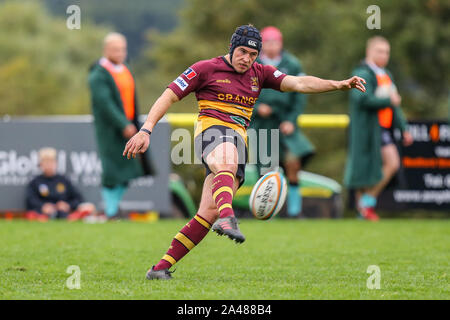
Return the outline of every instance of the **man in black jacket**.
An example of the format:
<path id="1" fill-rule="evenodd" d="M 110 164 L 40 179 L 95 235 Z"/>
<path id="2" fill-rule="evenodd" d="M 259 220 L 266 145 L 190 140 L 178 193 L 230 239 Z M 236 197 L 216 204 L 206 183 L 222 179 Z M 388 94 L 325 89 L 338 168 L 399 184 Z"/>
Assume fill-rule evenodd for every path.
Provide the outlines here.
<path id="1" fill-rule="evenodd" d="M 70 220 L 77 220 L 95 212 L 95 206 L 90 203 L 84 203 L 82 196 L 79 192 L 66 177 L 57 174 L 56 150 L 52 148 L 44 148 L 39 151 L 39 162 L 42 173 L 34 178 L 28 185 L 26 191 L 26 206 L 28 211 L 27 218 L 32 220 L 36 219 L 41 221 L 49 219 L 66 218 Z"/>

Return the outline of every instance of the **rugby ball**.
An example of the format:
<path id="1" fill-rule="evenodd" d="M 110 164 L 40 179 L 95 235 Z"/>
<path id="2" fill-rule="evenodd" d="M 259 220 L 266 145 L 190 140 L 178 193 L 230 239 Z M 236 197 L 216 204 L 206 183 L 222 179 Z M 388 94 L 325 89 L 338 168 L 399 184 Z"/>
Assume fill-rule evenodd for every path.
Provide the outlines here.
<path id="1" fill-rule="evenodd" d="M 267 220 L 275 216 L 282 208 L 286 199 L 287 191 L 287 185 L 286 180 L 280 172 L 272 171 L 267 173 L 259 179 L 253 188 L 249 200 L 249 204 L 250 210 L 254 216 L 256 218 L 260 220 Z"/>

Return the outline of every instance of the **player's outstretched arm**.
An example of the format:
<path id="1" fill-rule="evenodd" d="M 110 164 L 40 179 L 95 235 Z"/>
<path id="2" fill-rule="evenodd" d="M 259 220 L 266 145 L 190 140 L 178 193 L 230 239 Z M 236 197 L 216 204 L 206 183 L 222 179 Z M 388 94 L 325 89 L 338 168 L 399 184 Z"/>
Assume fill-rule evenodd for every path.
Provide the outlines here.
<path id="1" fill-rule="evenodd" d="M 137 132 L 127 143 L 123 152 L 123 156 L 126 156 L 129 160 L 131 157 L 135 158 L 137 153 L 144 153 L 148 149 L 150 142 L 150 134 L 142 130 L 143 129 L 147 130 L 152 133 L 153 128 L 156 124 L 164 115 L 167 111 L 171 105 L 179 100 L 175 93 L 171 89 L 167 88 L 159 98 L 155 102 L 151 108 L 147 117 L 147 118 L 140 131 Z"/>
<path id="2" fill-rule="evenodd" d="M 340 81 L 330 80 L 325 80 L 317 77 L 311 76 L 294 76 L 288 75 L 282 80 L 280 88 L 282 92 L 288 92 L 311 93 L 319 93 L 337 90 L 347 90 L 355 88 L 363 92 L 366 90 L 364 86 L 366 82 L 362 77 L 354 76 L 349 79 Z"/>

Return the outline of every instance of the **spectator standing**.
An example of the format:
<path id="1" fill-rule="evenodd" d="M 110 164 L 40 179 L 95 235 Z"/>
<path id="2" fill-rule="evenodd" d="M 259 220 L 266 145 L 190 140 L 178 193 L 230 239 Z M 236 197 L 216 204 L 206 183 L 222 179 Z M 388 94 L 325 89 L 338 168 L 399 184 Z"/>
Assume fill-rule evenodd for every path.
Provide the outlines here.
<path id="1" fill-rule="evenodd" d="M 366 93 L 360 93 L 353 89 L 350 93 L 350 132 L 349 149 L 344 182 L 348 188 L 355 190 L 355 201 L 360 217 L 370 220 L 378 220 L 379 218 L 375 211 L 378 196 L 400 168 L 400 160 L 399 153 L 393 139 L 393 131 L 396 127 L 401 130 L 404 146 L 410 145 L 413 140 L 411 135 L 407 130 L 406 121 L 400 106 L 401 98 L 394 83 L 394 79 L 391 73 L 386 67 L 389 61 L 390 53 L 390 45 L 387 39 L 376 35 L 368 40 L 366 48 L 366 59 L 351 73 L 366 79 Z"/>
<path id="2" fill-rule="evenodd" d="M 257 130 L 258 146 L 263 141 L 259 139 L 261 134 L 260 129 L 264 129 L 267 134 L 267 153 L 271 155 L 271 148 L 270 129 L 280 129 L 279 149 L 280 153 L 279 158 L 286 175 L 288 182 L 287 212 L 290 217 L 294 217 L 300 215 L 302 208 L 302 200 L 299 188 L 299 173 L 301 169 L 314 153 L 314 147 L 305 135 L 302 133 L 297 124 L 297 117 L 302 114 L 306 104 L 306 95 L 296 92 L 285 93 L 273 90 L 263 89 L 255 106 L 254 117 L 251 123 L 251 127 Z M 285 50 L 283 50 L 283 39 L 281 31 L 275 27 L 269 26 L 261 29 L 262 43 L 262 50 L 258 62 L 264 65 L 272 65 L 283 73 L 296 76 L 302 76 L 304 75 L 300 61 L 295 57 Z"/>
<path id="3" fill-rule="evenodd" d="M 127 140 L 135 134 L 139 126 L 135 81 L 129 67 L 124 64 L 127 54 L 127 42 L 125 37 L 118 33 L 110 33 L 105 37 L 103 45 L 103 56 L 91 67 L 88 80 L 91 92 L 92 106 L 98 149 L 102 165 L 102 196 L 105 208 L 105 213 L 108 218 L 117 218 L 119 214 L 119 204 L 131 180 L 146 174 L 150 174 L 149 166 L 145 161 L 143 156 L 129 161 L 121 156 Z"/>

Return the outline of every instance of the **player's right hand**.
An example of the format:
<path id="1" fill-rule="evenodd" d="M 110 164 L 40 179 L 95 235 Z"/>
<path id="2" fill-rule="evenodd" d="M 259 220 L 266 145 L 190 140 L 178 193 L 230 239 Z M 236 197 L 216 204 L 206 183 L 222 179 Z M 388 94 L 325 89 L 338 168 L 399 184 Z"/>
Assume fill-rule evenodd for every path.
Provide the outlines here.
<path id="1" fill-rule="evenodd" d="M 139 131 L 128 141 L 126 145 L 124 150 L 123 155 L 127 157 L 127 159 L 135 158 L 137 153 L 143 153 L 148 149 L 150 142 L 150 135 L 142 131 Z"/>

